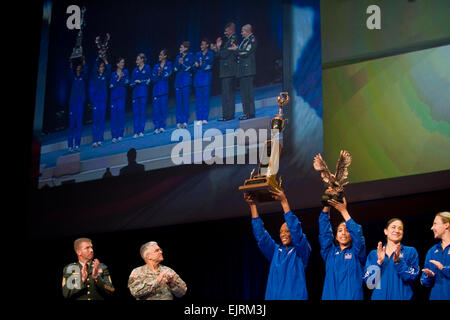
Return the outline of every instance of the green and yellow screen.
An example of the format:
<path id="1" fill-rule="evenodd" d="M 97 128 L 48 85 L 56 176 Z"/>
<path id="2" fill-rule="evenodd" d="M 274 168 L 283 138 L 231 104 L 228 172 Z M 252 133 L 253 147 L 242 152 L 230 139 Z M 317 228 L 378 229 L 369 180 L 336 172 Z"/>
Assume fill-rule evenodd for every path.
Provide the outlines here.
<path id="1" fill-rule="evenodd" d="M 340 149 L 346 149 L 352 154 L 353 160 L 350 172 L 350 181 L 357 182 L 383 179 L 450 169 L 450 45 L 328 69 L 323 71 L 324 108 L 324 152 L 326 157 L 337 158 Z"/>
<path id="2" fill-rule="evenodd" d="M 434 33 L 424 27 L 422 34 L 411 35 L 408 44 L 402 43 L 401 37 L 407 17 L 400 12 L 406 12 L 410 4 L 405 1 L 403 8 L 398 8 L 397 19 L 399 34 L 399 41 L 384 41 L 387 45 L 376 52 L 368 49 L 364 52 L 360 49 L 367 46 L 355 44 L 353 52 L 346 45 L 347 54 L 332 54 L 340 52 L 336 37 L 345 38 L 345 34 L 336 34 L 336 29 L 322 25 L 322 41 L 333 38 L 334 46 L 329 46 L 328 59 L 323 67 L 323 100 L 324 152 L 326 161 L 331 164 L 335 163 L 341 149 L 349 150 L 353 159 L 350 169 L 349 179 L 352 183 L 377 180 L 446 170 L 450 170 L 450 46 L 448 41 L 450 30 L 447 17 L 445 19 L 448 29 L 438 29 Z M 377 34 L 367 30 L 366 34 L 360 34 L 353 40 L 360 43 L 395 38 L 392 32 L 383 34 L 383 27 Z M 323 14 L 340 8 L 325 5 L 330 1 L 324 1 L 322 6 Z M 442 10 L 435 17 L 437 23 L 444 19 Z M 391 22 L 389 31 L 395 30 Z M 383 14 L 382 1 L 380 5 Z"/>

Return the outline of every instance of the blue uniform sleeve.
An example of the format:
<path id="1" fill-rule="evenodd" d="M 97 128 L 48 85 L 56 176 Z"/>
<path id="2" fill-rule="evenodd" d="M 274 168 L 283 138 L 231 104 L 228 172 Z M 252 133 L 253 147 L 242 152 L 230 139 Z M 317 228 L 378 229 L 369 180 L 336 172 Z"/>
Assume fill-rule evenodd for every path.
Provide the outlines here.
<path id="1" fill-rule="evenodd" d="M 109 80 L 111 76 L 112 72 L 111 65 L 108 63 L 107 65 L 106 63 L 105 74 L 106 79 L 108 79 Z"/>
<path id="2" fill-rule="evenodd" d="M 131 87 L 135 87 L 136 86 L 135 79 L 136 81 L 136 77 L 137 69 L 135 68 L 132 73 L 131 77 L 130 84 Z"/>
<path id="3" fill-rule="evenodd" d="M 444 265 L 444 266 L 441 272 L 442 272 L 443 275 L 448 279 L 450 279 L 450 266 L 446 265 Z"/>
<path id="4" fill-rule="evenodd" d="M 368 285 L 369 285 L 369 283 L 367 283 L 373 279 L 373 275 L 376 271 L 377 267 L 381 270 L 381 268 L 386 262 L 386 258 L 383 262 L 382 266 L 380 267 L 377 262 L 377 252 L 376 250 L 372 250 L 367 257 L 366 263 L 364 269 L 363 281 Z"/>
<path id="5" fill-rule="evenodd" d="M 129 85 L 130 80 L 129 79 L 129 73 L 127 69 L 124 69 L 123 71 L 124 75 L 123 76 L 123 80 L 125 85 Z"/>
<path id="6" fill-rule="evenodd" d="M 328 213 L 322 211 L 320 215 L 319 216 L 319 242 L 321 249 L 320 253 L 322 257 L 325 262 L 329 253 L 334 247 L 334 239 Z"/>
<path id="7" fill-rule="evenodd" d="M 153 82 L 157 82 L 159 79 L 158 71 L 159 67 L 160 64 L 158 62 L 153 68 L 151 73 L 151 77 Z"/>
<path id="8" fill-rule="evenodd" d="M 311 251 L 311 248 L 306 236 L 302 231 L 301 223 L 297 217 L 290 211 L 284 214 L 285 220 L 291 236 L 292 242 L 295 248 L 296 248 L 296 252 L 297 256 L 301 258 L 305 267 L 307 265 Z"/>
<path id="9" fill-rule="evenodd" d="M 435 279 L 436 277 L 429 276 L 425 273 L 423 272 L 421 276 L 420 281 L 422 285 L 427 287 L 431 287 L 434 285 Z M 427 252 L 426 259 L 425 257 L 424 269 L 426 268 L 432 270 L 436 275 L 437 271 L 437 267 L 428 260 L 432 260 L 431 255 L 433 248 L 432 248 Z"/>
<path id="10" fill-rule="evenodd" d="M 195 58 L 193 68 L 196 71 L 201 70 L 202 67 L 200 66 L 201 56 L 202 56 L 201 51 L 200 51 L 195 54 Z M 196 68 L 195 63 L 197 63 L 200 65 L 198 66 Z"/>
<path id="11" fill-rule="evenodd" d="M 93 103 L 95 92 L 94 94 L 95 89 L 94 85 L 94 81 L 92 78 L 89 82 L 89 100 L 92 104 Z"/>
<path id="12" fill-rule="evenodd" d="M 347 230 L 348 230 L 352 239 L 352 246 L 355 251 L 353 251 L 357 254 L 359 261 L 360 259 L 361 264 L 365 264 L 366 252 L 365 239 L 363 235 L 362 228 L 359 224 L 356 223 L 353 219 L 349 219 L 346 223 Z"/>
<path id="13" fill-rule="evenodd" d="M 109 84 L 109 88 L 113 89 L 114 88 L 117 86 L 118 82 L 118 78 L 116 72 L 112 73 L 112 74 L 110 78 Z"/>
<path id="14" fill-rule="evenodd" d="M 167 69 L 166 70 L 162 72 L 161 76 L 163 80 L 168 80 L 172 73 L 172 63 L 170 62 L 166 62 Z"/>
<path id="15" fill-rule="evenodd" d="M 214 60 L 214 54 L 210 49 L 207 53 L 208 61 L 207 63 L 203 65 L 204 70 L 207 71 L 212 70 L 212 68 Z"/>
<path id="16" fill-rule="evenodd" d="M 193 71 L 190 69 L 192 69 L 195 62 L 195 58 L 193 54 L 192 53 L 188 53 L 186 56 L 188 59 L 185 58 L 182 65 L 181 65 L 184 72 L 188 72 Z"/>
<path id="17" fill-rule="evenodd" d="M 151 70 L 149 65 L 145 65 L 144 68 L 145 72 L 146 70 L 144 77 L 141 81 L 142 82 L 140 83 L 145 82 L 146 85 L 149 85 L 151 81 Z"/>
<path id="18" fill-rule="evenodd" d="M 271 262 L 272 259 L 277 246 L 275 242 L 271 237 L 264 227 L 263 221 L 259 218 L 252 218 L 252 222 L 253 232 L 259 248 L 266 258 Z"/>
<path id="19" fill-rule="evenodd" d="M 178 54 L 175 59 L 174 63 L 173 63 L 174 65 L 173 70 L 174 72 L 178 72 L 180 69 L 179 59 L 181 56 L 182 55 Z"/>
<path id="20" fill-rule="evenodd" d="M 419 260 L 417 251 L 415 248 L 411 248 L 411 250 L 405 258 L 406 259 L 400 259 L 399 263 L 393 264 L 398 274 L 404 282 L 412 284 L 419 274 L 420 269 L 419 264 Z"/>

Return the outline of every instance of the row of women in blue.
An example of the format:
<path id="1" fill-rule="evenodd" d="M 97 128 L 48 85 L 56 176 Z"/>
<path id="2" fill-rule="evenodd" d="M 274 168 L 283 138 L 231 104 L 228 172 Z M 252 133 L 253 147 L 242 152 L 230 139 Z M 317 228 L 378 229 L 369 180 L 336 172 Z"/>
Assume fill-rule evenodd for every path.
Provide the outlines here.
<path id="1" fill-rule="evenodd" d="M 189 51 L 190 43 L 186 41 L 181 44 L 180 51 L 174 62 L 168 61 L 168 53 L 166 49 L 161 50 L 159 54 L 159 62 L 151 69 L 146 63 L 146 56 L 142 53 L 137 56 L 136 65 L 130 77 L 128 70 L 124 68 L 126 60 L 119 58 L 116 62 L 116 70 L 111 73 L 111 67 L 106 58 L 97 61 L 93 74 L 88 83 L 87 69 L 84 63 L 71 68 L 71 91 L 69 101 L 69 122 L 68 145 L 69 150 L 78 149 L 81 142 L 83 111 L 85 102 L 88 97 L 93 106 L 93 121 L 92 125 L 93 147 L 101 146 L 103 141 L 105 116 L 108 97 L 108 88 L 110 92 L 111 120 L 111 133 L 113 142 L 121 141 L 124 133 L 124 118 L 127 90 L 128 85 L 132 88 L 133 122 L 134 138 L 143 136 L 145 127 L 149 85 L 153 83 L 152 97 L 153 101 L 153 120 L 155 129 L 154 133 L 165 132 L 168 102 L 169 86 L 168 82 L 171 75 L 175 72 L 176 112 L 177 128 L 182 128 L 187 126 L 189 115 L 189 101 L 192 83 L 196 90 L 196 102 L 197 124 L 206 124 L 208 118 L 212 67 L 214 59 L 214 54 L 209 48 L 209 43 L 208 39 L 202 39 L 200 46 L 200 51 L 194 54 Z M 194 82 L 191 80 L 195 72 Z M 89 96 L 86 95 L 87 85 Z"/>
<path id="2" fill-rule="evenodd" d="M 333 200 L 328 201 L 330 206 L 324 207 L 319 217 L 319 233 L 320 253 L 325 263 L 325 278 L 321 300 L 364 300 L 363 287 L 364 281 L 368 288 L 373 290 L 371 300 L 410 300 L 413 296 L 413 282 L 420 275 L 419 258 L 416 249 L 401 244 L 403 236 L 403 222 L 397 218 L 389 220 L 384 230 L 387 241 L 385 245 L 379 242 L 376 250 L 372 250 L 366 258 L 365 241 L 361 226 L 354 221 L 347 210 L 347 203 L 344 197 L 343 203 Z M 270 267 L 265 296 L 265 300 L 308 300 L 305 277 L 305 270 L 312 250 L 306 236 L 303 232 L 300 221 L 291 211 L 286 197 L 282 190 L 272 191 L 273 198 L 280 202 L 284 212 L 285 223 L 280 228 L 281 245 L 276 243 L 265 229 L 257 210 L 256 203 L 250 194 L 243 195 L 251 210 L 253 231 L 259 248 L 270 263 Z M 421 284 L 431 288 L 430 300 L 450 300 L 450 212 L 441 212 L 436 215 L 431 229 L 435 238 L 442 240 L 428 251 L 420 280 Z M 335 236 L 330 223 L 329 214 L 331 205 L 340 213 L 344 221 L 339 224 Z"/>

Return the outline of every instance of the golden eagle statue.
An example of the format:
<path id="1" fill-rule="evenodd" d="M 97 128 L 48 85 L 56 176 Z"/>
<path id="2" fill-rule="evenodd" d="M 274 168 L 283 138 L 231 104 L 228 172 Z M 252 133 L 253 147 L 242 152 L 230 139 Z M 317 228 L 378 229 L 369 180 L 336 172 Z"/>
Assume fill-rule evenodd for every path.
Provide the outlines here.
<path id="1" fill-rule="evenodd" d="M 320 172 L 322 180 L 329 186 L 325 191 L 325 193 L 322 197 L 322 203 L 328 205 L 326 201 L 332 198 L 342 202 L 344 187 L 350 183 L 345 181 L 348 176 L 348 167 L 351 163 L 352 159 L 350 153 L 341 149 L 338 161 L 336 166 L 336 170 L 334 174 L 331 173 L 326 163 L 320 154 L 316 155 L 314 159 L 313 164 L 315 170 Z"/>

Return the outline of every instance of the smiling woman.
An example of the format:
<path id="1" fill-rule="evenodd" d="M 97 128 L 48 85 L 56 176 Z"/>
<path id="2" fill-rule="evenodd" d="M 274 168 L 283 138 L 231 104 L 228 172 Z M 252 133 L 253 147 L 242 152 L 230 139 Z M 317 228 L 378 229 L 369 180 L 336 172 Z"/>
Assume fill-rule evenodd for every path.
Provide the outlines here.
<path id="1" fill-rule="evenodd" d="M 319 217 L 319 241 L 321 249 L 321 255 L 326 264 L 326 272 L 322 295 L 322 300 L 361 300 L 364 298 L 363 291 L 362 272 L 366 254 L 365 239 L 362 231 L 362 227 L 352 219 L 347 209 L 347 202 L 345 196 L 342 203 L 335 200 L 328 200 L 329 206 L 324 207 L 322 212 Z M 336 236 L 333 237 L 329 214 L 331 205 L 341 214 L 344 221 L 339 224 L 337 229 Z"/>
<path id="2" fill-rule="evenodd" d="M 441 242 L 434 245 L 428 252 L 425 259 L 425 263 L 422 275 L 420 280 L 421 284 L 427 287 L 432 287 L 429 299 L 432 300 L 450 300 L 450 220 L 450 212 L 440 212 L 435 216 L 431 230 L 433 231 L 435 239 L 441 239 Z"/>
<path id="3" fill-rule="evenodd" d="M 409 300 L 413 298 L 413 283 L 419 274 L 419 263 L 417 250 L 413 247 L 405 246 L 401 244 L 404 233 L 404 223 L 398 218 L 393 218 L 388 221 L 384 230 L 388 242 L 383 246 L 381 241 L 379 242 L 376 250 L 372 250 L 369 254 L 366 262 L 364 278 L 369 288 L 374 290 L 372 294 L 372 300 Z M 377 282 L 374 287 L 369 283 L 375 276 Z"/>

